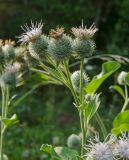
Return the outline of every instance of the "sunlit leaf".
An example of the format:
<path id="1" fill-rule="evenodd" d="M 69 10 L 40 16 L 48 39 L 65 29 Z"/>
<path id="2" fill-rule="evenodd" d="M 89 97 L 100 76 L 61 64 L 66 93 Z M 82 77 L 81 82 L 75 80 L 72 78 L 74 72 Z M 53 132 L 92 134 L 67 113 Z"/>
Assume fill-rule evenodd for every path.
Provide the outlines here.
<path id="1" fill-rule="evenodd" d="M 115 61 L 110 61 L 105 63 L 102 65 L 102 72 L 98 75 L 93 78 L 93 79 L 84 89 L 86 92 L 87 93 L 91 94 L 96 92 L 96 91 L 105 80 L 119 68 L 120 68 L 121 65 L 119 65 L 121 64 Z"/>
<path id="2" fill-rule="evenodd" d="M 2 119 L 3 122 L 6 127 L 7 127 L 17 124 L 19 122 L 18 118 L 16 114 L 15 114 L 10 118 Z"/>

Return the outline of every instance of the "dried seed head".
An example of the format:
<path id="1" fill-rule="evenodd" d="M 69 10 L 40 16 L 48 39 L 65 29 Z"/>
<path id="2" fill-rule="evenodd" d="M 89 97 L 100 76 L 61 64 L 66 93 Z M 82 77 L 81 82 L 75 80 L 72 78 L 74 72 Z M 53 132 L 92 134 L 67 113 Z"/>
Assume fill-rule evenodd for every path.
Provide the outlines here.
<path id="1" fill-rule="evenodd" d="M 50 33 L 50 37 L 54 38 L 55 39 L 61 38 L 63 36 L 64 32 L 64 28 L 62 26 L 60 29 L 58 26 L 56 30 L 52 29 L 51 29 Z"/>
<path id="2" fill-rule="evenodd" d="M 22 27 L 21 27 L 24 31 L 26 33 L 20 34 L 22 35 L 18 37 L 19 39 L 19 41 L 17 41 L 22 43 L 20 44 L 27 44 L 28 42 L 32 42 L 39 38 L 42 34 L 42 30 L 43 26 L 42 20 L 39 24 L 38 22 L 34 23 L 31 21 L 31 26 L 30 28 L 27 24 Z"/>
<path id="3" fill-rule="evenodd" d="M 73 27 L 72 30 L 72 32 L 76 38 L 85 39 L 91 39 L 98 30 L 95 25 L 94 23 L 93 23 L 90 28 L 87 28 L 85 25 L 84 28 L 82 23 L 82 26 L 81 26 L 78 28 Z"/>
<path id="4" fill-rule="evenodd" d="M 80 91 L 80 73 L 81 75 L 80 71 L 79 69 L 79 71 L 75 71 L 71 76 L 72 83 L 74 88 L 78 91 Z M 83 72 L 83 86 L 86 86 L 87 85 L 89 81 L 89 77 L 87 76 L 85 72 Z"/>

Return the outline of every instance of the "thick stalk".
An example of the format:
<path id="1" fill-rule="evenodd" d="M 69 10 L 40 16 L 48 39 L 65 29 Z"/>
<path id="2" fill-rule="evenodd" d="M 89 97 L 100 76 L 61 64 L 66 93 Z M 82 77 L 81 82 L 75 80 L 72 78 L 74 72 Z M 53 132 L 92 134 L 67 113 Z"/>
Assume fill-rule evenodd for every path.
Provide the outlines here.
<path id="1" fill-rule="evenodd" d="M 4 131 L 5 127 L 2 121 L 2 119 L 8 118 L 7 117 L 8 106 L 9 96 L 9 90 L 8 86 L 3 86 L 5 87 L 1 86 L 2 94 L 2 103 L 1 114 L 2 112 L 1 117 L 1 128 L 0 143 L 0 160 L 3 160 L 3 150 L 4 136 Z"/>
<path id="2" fill-rule="evenodd" d="M 83 110 L 80 110 L 80 115 L 79 113 L 80 117 L 80 120 L 82 133 L 82 137 L 81 152 L 81 156 L 85 155 L 84 154 L 84 145 L 86 142 L 86 123 L 85 114 Z M 80 65 L 80 104 L 83 104 L 83 70 L 84 62 L 84 58 L 81 58 Z"/>

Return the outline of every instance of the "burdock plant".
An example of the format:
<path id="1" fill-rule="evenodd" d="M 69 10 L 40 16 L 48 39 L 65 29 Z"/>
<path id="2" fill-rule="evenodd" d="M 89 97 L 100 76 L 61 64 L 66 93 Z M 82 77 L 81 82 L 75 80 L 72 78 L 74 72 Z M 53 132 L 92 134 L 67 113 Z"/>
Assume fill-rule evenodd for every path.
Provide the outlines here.
<path id="1" fill-rule="evenodd" d="M 0 119 L 1 126 L 0 131 L 0 160 L 6 160 L 8 159 L 6 155 L 4 153 L 4 148 L 3 148 L 5 140 L 4 139 L 4 134 L 8 127 L 9 127 L 15 124 L 19 121 L 16 114 L 15 114 L 11 116 L 10 113 L 10 108 L 12 104 L 13 98 L 14 100 L 14 95 L 12 95 L 12 93 L 13 89 L 17 86 L 20 86 L 22 83 L 21 79 L 22 75 L 21 70 L 23 62 L 24 62 L 24 66 L 26 65 L 24 60 L 23 59 L 23 51 L 20 60 L 16 58 L 16 53 L 18 54 L 22 50 L 18 49 L 15 50 L 14 44 L 16 44 L 10 40 L 4 40 L 6 41 L 1 40 L 0 45 L 0 62 L 1 60 L 0 67 L 0 79 L 1 97 L 1 106 L 0 110 L 1 114 Z M 21 64 L 21 60 L 22 58 L 22 62 Z"/>
<path id="2" fill-rule="evenodd" d="M 110 61 L 103 64 L 101 73 L 97 75 L 91 80 L 89 79 L 84 67 L 84 60 L 91 57 L 95 52 L 96 47 L 95 42 L 93 38 L 95 34 L 98 30 L 94 24 L 89 28 L 83 25 L 78 28 L 73 27 L 71 31 L 74 36 L 73 38 L 65 34 L 65 31 L 63 27 L 57 27 L 56 29 L 52 29 L 48 37 L 42 33 L 42 27 L 43 27 L 42 23 L 36 23 L 34 26 L 34 23 L 31 23 L 31 27 L 25 26 L 26 29 L 23 28 L 25 32 L 20 37 L 19 41 L 26 45 L 29 50 L 30 55 L 35 59 L 38 65 L 37 68 L 31 66 L 30 70 L 42 76 L 41 82 L 44 80 L 44 84 L 48 84 L 50 83 L 58 85 L 62 85 L 66 87 L 70 90 L 74 100 L 74 105 L 78 111 L 80 119 L 81 133 L 81 138 L 72 135 L 68 143 L 68 146 L 77 145 L 79 140 L 81 141 L 80 154 L 75 150 L 65 147 L 56 147 L 54 148 L 50 145 L 42 145 L 41 150 L 48 153 L 52 155 L 52 159 L 64 160 L 68 159 L 73 160 L 84 159 L 85 155 L 85 151 L 84 147 L 87 142 L 86 138 L 88 133 L 88 129 L 89 123 L 93 116 L 96 115 L 97 119 L 102 131 L 104 138 L 107 135 L 104 124 L 98 114 L 97 111 L 100 105 L 100 93 L 96 93 L 97 90 L 106 78 L 107 78 L 113 73 L 120 67 L 119 63 L 115 61 Z M 81 66 L 76 68 L 78 69 L 73 71 L 71 67 L 71 59 L 75 58 Z M 106 144 L 104 144 L 105 149 L 109 150 Z M 73 142 L 74 138 L 76 139 L 77 143 Z M 110 153 L 107 158 L 111 157 Z"/>

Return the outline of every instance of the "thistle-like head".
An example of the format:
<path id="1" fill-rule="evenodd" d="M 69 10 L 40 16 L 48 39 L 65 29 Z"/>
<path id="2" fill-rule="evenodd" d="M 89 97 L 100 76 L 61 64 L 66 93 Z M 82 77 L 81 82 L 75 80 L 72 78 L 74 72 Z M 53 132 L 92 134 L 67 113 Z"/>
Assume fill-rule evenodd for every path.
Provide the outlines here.
<path id="1" fill-rule="evenodd" d="M 53 29 L 50 30 L 50 37 L 55 38 L 53 39 L 57 39 L 61 38 L 64 33 L 64 28 L 62 27 L 57 27 L 55 30 Z"/>
<path id="2" fill-rule="evenodd" d="M 112 149 L 112 145 L 114 141 L 114 139 L 115 138 L 111 137 L 110 138 L 107 142 L 107 140 L 106 138 L 104 142 L 101 142 L 98 135 L 96 135 L 94 141 L 90 140 L 88 145 L 86 145 L 85 149 L 88 151 L 86 156 L 88 160 L 113 160 L 114 158 L 113 152 Z"/>
<path id="3" fill-rule="evenodd" d="M 21 26 L 21 27 L 25 33 L 21 34 L 22 35 L 18 37 L 19 39 L 19 41 L 17 41 L 22 43 L 20 44 L 27 44 L 29 42 L 35 41 L 37 39 L 42 35 L 42 31 L 43 25 L 42 20 L 39 24 L 38 22 L 34 23 L 31 21 L 31 25 L 30 28 L 27 24 L 23 26 Z"/>
<path id="4" fill-rule="evenodd" d="M 85 25 L 84 27 L 82 23 L 82 26 L 78 27 L 80 28 L 74 27 L 72 28 L 72 32 L 76 38 L 85 39 L 91 39 L 98 30 L 95 25 L 94 23 L 93 23 L 90 28 L 87 28 Z"/>
<path id="5" fill-rule="evenodd" d="M 124 135 L 121 137 L 120 138 L 116 143 L 115 148 L 115 153 L 116 157 L 124 159 L 129 159 L 129 138 Z"/>

